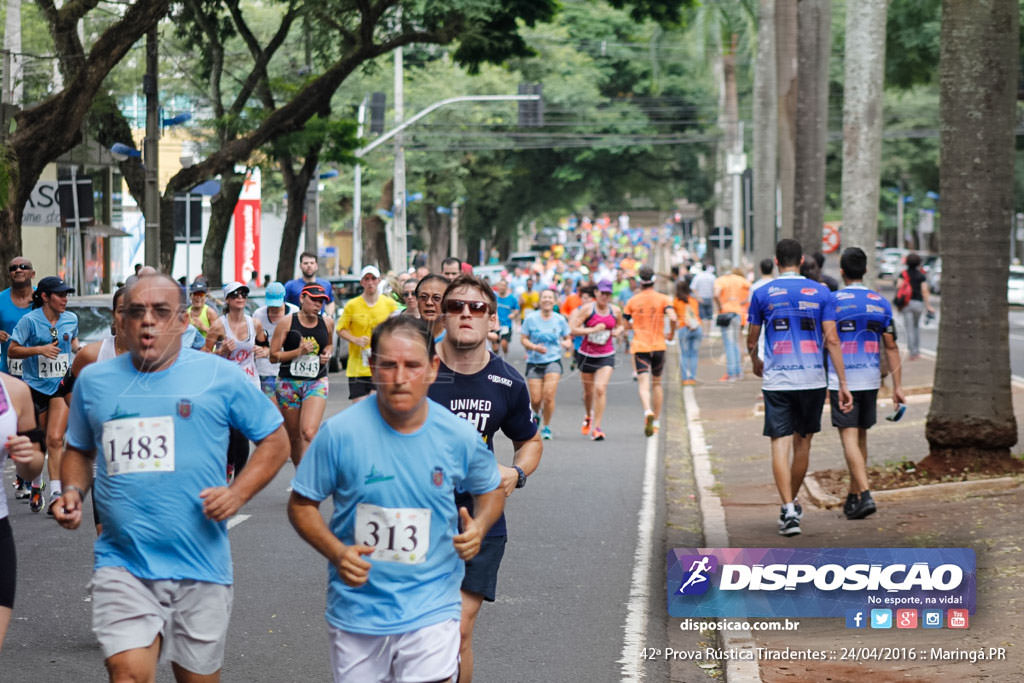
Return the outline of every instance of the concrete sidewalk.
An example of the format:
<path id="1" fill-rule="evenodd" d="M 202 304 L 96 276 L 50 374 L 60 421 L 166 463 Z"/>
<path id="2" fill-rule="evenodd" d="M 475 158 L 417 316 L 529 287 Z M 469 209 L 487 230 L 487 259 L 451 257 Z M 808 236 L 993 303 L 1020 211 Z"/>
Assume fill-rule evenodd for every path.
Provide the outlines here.
<path id="1" fill-rule="evenodd" d="M 755 646 L 774 648 L 912 647 L 968 649 L 1006 647 L 1005 661 L 881 661 L 857 660 L 816 662 L 760 661 L 760 676 L 764 682 L 829 681 L 1024 681 L 1024 659 L 1021 654 L 1021 629 L 1024 622 L 1024 525 L 1020 518 L 1024 496 L 1024 486 L 994 491 L 945 491 L 935 495 L 879 502 L 878 512 L 865 520 L 847 521 L 840 510 L 818 508 L 801 493 L 804 515 L 801 536 L 786 538 L 777 534 L 780 500 L 771 474 L 768 437 L 762 436 L 763 416 L 759 379 L 748 373 L 740 382 L 718 382 L 724 371 L 720 338 L 714 335 L 703 343 L 697 386 L 693 388 L 716 482 L 715 490 L 724 508 L 730 547 L 968 547 L 977 551 L 977 608 L 967 631 L 846 629 L 842 619 L 801 619 L 799 633 L 755 632 Z M 904 363 L 904 387 L 913 393 L 906 416 L 897 424 L 880 419 L 892 410 L 888 400 L 880 404 L 879 422 L 868 434 L 869 465 L 906 460 L 919 461 L 928 454 L 924 431 L 935 362 L 925 358 Z M 827 403 L 820 432 L 813 441 L 809 471 L 846 468 L 836 429 L 831 427 Z M 1015 387 L 1014 399 L 1021 436 L 1017 450 L 1024 448 L 1024 390 Z M 674 420 L 669 429 L 685 428 Z"/>

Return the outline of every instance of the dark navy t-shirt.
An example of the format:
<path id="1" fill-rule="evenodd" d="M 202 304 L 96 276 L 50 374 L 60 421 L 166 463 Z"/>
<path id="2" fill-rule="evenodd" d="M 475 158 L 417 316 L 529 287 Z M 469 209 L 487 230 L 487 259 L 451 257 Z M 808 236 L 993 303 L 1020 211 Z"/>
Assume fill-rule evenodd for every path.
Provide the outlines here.
<path id="1" fill-rule="evenodd" d="M 537 429 L 531 418 L 529 395 L 525 381 L 516 369 L 492 353 L 490 362 L 479 372 L 469 375 L 456 373 L 442 362 L 436 379 L 429 389 L 428 396 L 472 424 L 483 437 L 489 449 L 493 452 L 493 436 L 500 429 L 505 436 L 513 441 L 527 441 L 535 436 Z M 502 536 L 507 535 L 504 513 L 489 531 L 488 536 Z M 472 497 L 468 494 L 456 493 L 456 506 L 464 506 L 473 514 Z"/>

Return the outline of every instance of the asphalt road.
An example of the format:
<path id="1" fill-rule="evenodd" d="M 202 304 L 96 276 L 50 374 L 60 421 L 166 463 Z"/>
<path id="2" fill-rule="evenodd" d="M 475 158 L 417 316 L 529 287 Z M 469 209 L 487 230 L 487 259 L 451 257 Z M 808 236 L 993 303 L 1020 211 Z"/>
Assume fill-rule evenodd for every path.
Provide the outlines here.
<path id="1" fill-rule="evenodd" d="M 625 356 L 620 355 L 609 393 L 609 406 L 605 421 L 608 440 L 596 444 L 578 433 L 583 414 L 578 373 L 563 377 L 554 421 L 555 439 L 546 443 L 541 469 L 508 502 L 510 537 L 499 580 L 499 600 L 484 606 L 478 621 L 476 640 L 476 681 L 621 681 L 627 605 L 633 585 L 646 441 L 641 432 L 642 416 Z M 330 681 L 325 621 L 323 617 L 326 562 L 296 536 L 284 515 L 292 467 L 289 463 L 271 484 L 242 510 L 231 531 L 236 584 L 223 681 Z M 76 533 L 62 530 L 45 513 L 35 514 L 10 495 L 11 467 L 5 468 L 4 479 L 19 556 L 18 592 L 14 616 L 0 660 L 3 681 L 11 671 L 38 678 L 86 682 L 106 680 L 101 653 L 90 630 L 91 516 Z M 665 537 L 663 478 L 664 429 L 659 439 L 648 596 L 635 605 L 646 609 L 633 642 L 664 644 L 667 624 L 664 605 Z M 347 407 L 344 377 L 333 375 L 328 414 Z M 646 681 L 663 681 L 669 677 L 664 664 L 646 663 L 639 668 Z M 501 462 L 511 463 L 511 444 L 501 436 L 495 446 Z M 512 359 L 521 369 L 523 356 L 516 343 Z M 172 681 L 168 666 L 163 666 L 157 680 Z M 684 541 L 697 546 L 692 531 Z"/>

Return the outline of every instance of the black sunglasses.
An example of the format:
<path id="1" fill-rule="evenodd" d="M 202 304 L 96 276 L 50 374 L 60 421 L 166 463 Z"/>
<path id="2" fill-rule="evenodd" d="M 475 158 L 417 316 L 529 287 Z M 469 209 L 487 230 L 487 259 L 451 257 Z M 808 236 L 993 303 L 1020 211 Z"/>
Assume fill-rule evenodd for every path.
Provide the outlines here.
<path id="1" fill-rule="evenodd" d="M 236 297 L 239 298 L 247 298 L 250 294 L 246 291 L 236 291 L 227 295 L 228 298 Z"/>
<path id="2" fill-rule="evenodd" d="M 33 270 L 33 266 L 29 264 L 20 264 L 9 265 L 9 271 L 13 273 L 19 270 L 25 270 L 23 271 Z"/>
<path id="3" fill-rule="evenodd" d="M 465 307 L 469 307 L 470 312 L 473 317 L 482 317 L 488 310 L 488 303 L 484 301 L 469 301 L 457 299 L 447 299 L 444 304 L 445 310 L 448 314 L 456 315 L 462 313 Z"/>

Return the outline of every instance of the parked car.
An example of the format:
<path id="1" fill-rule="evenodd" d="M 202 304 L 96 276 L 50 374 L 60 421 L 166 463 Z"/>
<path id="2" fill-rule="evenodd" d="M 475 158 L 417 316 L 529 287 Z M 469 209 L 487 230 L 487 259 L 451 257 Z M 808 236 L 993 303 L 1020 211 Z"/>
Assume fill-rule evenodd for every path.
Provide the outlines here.
<path id="1" fill-rule="evenodd" d="M 492 285 L 496 283 L 508 272 L 505 266 L 501 265 L 483 265 L 483 266 L 473 266 L 473 273 L 478 277 L 486 278 L 488 282 Z"/>
<path id="2" fill-rule="evenodd" d="M 902 271 L 905 258 L 910 250 L 899 248 L 886 248 L 881 251 L 878 256 L 878 276 L 882 278 L 895 278 Z"/>
<path id="3" fill-rule="evenodd" d="M 535 252 L 517 252 L 510 255 L 506 262 L 508 268 L 513 269 L 517 267 L 523 267 L 530 268 L 537 260 L 539 255 Z"/>
<path id="4" fill-rule="evenodd" d="M 358 275 L 342 275 L 326 278 L 332 287 L 335 304 L 335 324 L 340 316 L 342 310 L 347 302 L 353 298 L 362 294 L 363 288 Z M 340 338 L 335 329 L 332 333 L 334 342 L 332 357 L 328 368 L 329 372 L 337 372 L 341 370 L 347 365 L 348 355 L 348 342 Z"/>
<path id="5" fill-rule="evenodd" d="M 1007 299 L 1009 304 L 1024 306 L 1024 266 L 1019 266 L 1011 265 L 1010 268 L 1007 286 Z"/>
<path id="6" fill-rule="evenodd" d="M 112 293 L 80 296 L 73 295 L 68 297 L 67 310 L 78 316 L 79 324 L 79 340 L 82 345 L 101 340 L 110 334 L 110 328 L 113 317 Z"/>

